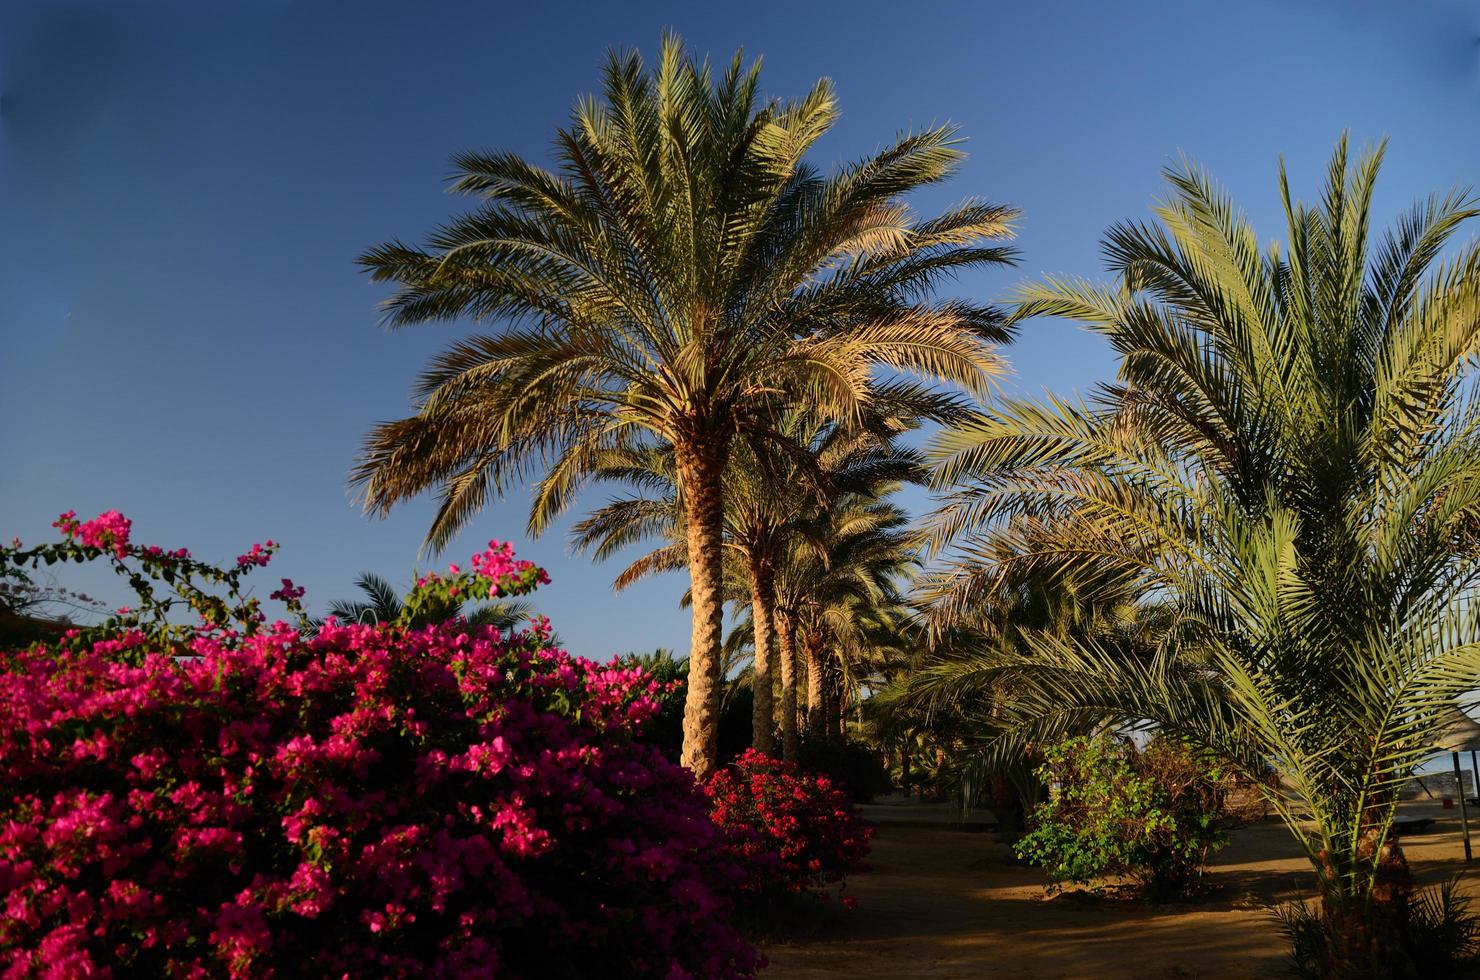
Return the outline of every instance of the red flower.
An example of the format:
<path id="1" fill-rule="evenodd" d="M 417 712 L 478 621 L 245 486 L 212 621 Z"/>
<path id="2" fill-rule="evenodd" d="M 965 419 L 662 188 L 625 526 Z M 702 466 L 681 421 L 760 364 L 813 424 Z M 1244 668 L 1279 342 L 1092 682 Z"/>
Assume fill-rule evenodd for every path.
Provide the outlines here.
<path id="1" fill-rule="evenodd" d="M 749 749 L 729 767 L 716 771 L 705 788 L 711 800 L 712 816 L 724 831 L 732 852 L 747 864 L 747 891 L 757 898 L 777 891 L 821 894 L 820 889 L 843 880 L 847 874 L 864 870 L 873 828 L 826 777 L 802 771 L 794 765 Z"/>

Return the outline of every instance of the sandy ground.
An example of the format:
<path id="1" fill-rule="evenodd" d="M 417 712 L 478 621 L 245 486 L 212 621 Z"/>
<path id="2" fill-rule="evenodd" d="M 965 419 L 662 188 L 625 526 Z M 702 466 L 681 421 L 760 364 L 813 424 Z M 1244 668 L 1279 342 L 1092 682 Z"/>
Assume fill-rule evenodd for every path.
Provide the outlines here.
<path id="1" fill-rule="evenodd" d="M 1009 851 L 993 834 L 958 830 L 947 810 L 888 801 L 866 809 L 878 825 L 870 872 L 850 880 L 847 892 L 860 903 L 851 913 L 833 906 L 806 935 L 794 934 L 761 945 L 770 962 L 767 978 L 1075 978 L 1157 980 L 1188 977 L 1233 980 L 1279 976 L 1284 972 L 1285 946 L 1267 908 L 1270 903 L 1314 891 L 1308 865 L 1283 826 L 1273 822 L 1239 829 L 1212 863 L 1209 893 L 1186 904 L 1156 906 L 1136 901 L 1101 899 L 1076 891 L 1045 899 L 1041 872 L 1011 862 Z M 1436 882 L 1464 868 L 1458 811 L 1422 802 L 1404 806 L 1402 817 L 1431 816 L 1439 821 L 1428 834 L 1403 838 L 1404 850 L 1422 882 Z M 1468 894 L 1480 896 L 1480 875 L 1461 886 Z"/>

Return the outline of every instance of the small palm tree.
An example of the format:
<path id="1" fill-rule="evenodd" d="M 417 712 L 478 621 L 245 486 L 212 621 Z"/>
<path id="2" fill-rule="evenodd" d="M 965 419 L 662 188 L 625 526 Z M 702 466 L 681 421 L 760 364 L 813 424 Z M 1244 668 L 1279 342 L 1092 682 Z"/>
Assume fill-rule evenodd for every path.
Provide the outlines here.
<path id="1" fill-rule="evenodd" d="M 845 695 L 860 693 L 863 679 L 885 660 L 897 658 L 911 634 L 906 625 L 911 613 L 903 602 L 902 585 L 915 571 L 916 557 L 907 532 L 908 515 L 888 498 L 895 486 L 887 485 L 862 492 L 846 493 L 829 502 L 828 508 L 815 516 L 808 534 L 793 539 L 778 566 L 777 585 L 778 633 L 784 661 L 789 655 L 806 677 L 805 729 L 813 738 L 839 735 Z"/>
<path id="2" fill-rule="evenodd" d="M 461 602 L 429 602 L 409 618 L 405 617 L 405 604 L 402 596 L 389 581 L 373 573 L 362 573 L 354 583 L 366 598 L 357 600 L 335 600 L 329 604 L 328 613 L 341 622 L 365 624 L 401 622 L 408 627 L 420 627 L 462 617 L 469 625 L 494 627 L 505 632 L 514 630 L 534 614 L 529 603 L 513 600 L 496 600 L 482 603 L 467 611 Z"/>
<path id="3" fill-rule="evenodd" d="M 536 534 L 570 502 L 604 451 L 651 443 L 672 446 L 684 509 L 694 618 L 683 761 L 702 777 L 715 765 L 723 600 L 723 479 L 737 436 L 769 432 L 779 403 L 804 403 L 837 420 L 856 418 L 876 396 L 876 367 L 913 372 L 981 394 L 999 363 L 992 345 L 1007 339 L 996 309 L 931 297 L 938 280 L 963 268 L 1010 261 L 1011 251 L 989 241 L 1008 235 L 1011 209 L 972 200 L 925 221 L 913 217 L 902 196 L 951 176 L 962 156 L 949 126 L 909 134 L 857 164 L 824 175 L 805 162 L 806 153 L 832 126 L 839 110 L 826 80 L 795 102 L 765 102 L 759 96 L 759 67 L 736 57 L 717 78 L 670 34 L 652 71 L 634 53 L 612 54 L 605 68 L 603 99 L 584 98 L 556 138 L 557 170 L 548 170 L 507 152 L 467 153 L 455 157 L 455 191 L 481 197 L 484 203 L 415 246 L 390 241 L 362 257 L 375 279 L 399 286 L 386 307 L 393 326 L 462 317 L 508 321 L 506 330 L 456 343 L 421 377 L 415 415 L 372 430 L 354 477 L 373 512 L 435 487 L 443 498 L 427 540 L 439 548 L 490 499 L 539 470 L 528 526 Z"/>
<path id="4" fill-rule="evenodd" d="M 1119 381 L 1086 401 L 1012 402 L 942 436 L 934 449 L 939 483 L 950 493 L 928 528 L 938 543 L 955 541 L 984 566 L 961 573 L 989 586 L 1007 563 L 1044 567 L 1093 561 L 1106 588 L 1138 594 L 1167 613 L 1169 641 L 1142 657 L 1082 635 L 1030 634 L 1025 652 L 1002 651 L 992 670 L 1012 687 L 1002 720 L 1021 739 L 1051 737 L 1089 716 L 1129 725 L 1151 723 L 1212 748 L 1257 778 L 1271 762 L 1291 795 L 1274 791 L 1270 801 L 1302 843 L 1319 877 L 1329 976 L 1387 976 L 1408 942 L 1411 878 L 1391 832 L 1399 785 L 1431 749 L 1456 697 L 1480 684 L 1480 561 L 1480 410 L 1471 369 L 1480 355 L 1480 245 L 1464 245 L 1445 263 L 1439 257 L 1458 226 L 1480 212 L 1462 193 L 1429 199 L 1379 238 L 1369 216 L 1381 149 L 1350 163 L 1344 138 L 1333 156 L 1321 202 L 1312 208 L 1293 201 L 1281 171 L 1288 243 L 1262 251 L 1251 227 L 1203 173 L 1189 165 L 1169 171 L 1172 197 L 1156 209 L 1158 224 L 1117 224 L 1104 244 L 1118 282 L 1107 286 L 1057 279 L 1029 288 L 1019 314 L 1069 316 L 1104 335 L 1121 357 Z"/>
<path id="5" fill-rule="evenodd" d="M 937 747 L 947 748 L 949 773 L 961 793 L 962 805 L 975 805 L 981 793 L 991 794 L 990 806 L 1002 826 L 1018 829 L 1043 790 L 1034 772 L 1043 761 L 1036 751 L 1014 756 L 997 744 L 1004 732 L 1003 707 L 1013 701 L 1016 678 L 1003 664 L 1023 662 L 1050 636 L 1064 643 L 1093 645 L 1108 655 L 1130 660 L 1147 659 L 1174 639 L 1168 615 L 1114 568 L 1085 553 L 1061 554 L 1054 539 L 1039 540 L 1015 527 L 1004 534 L 979 539 L 918 579 L 914 597 L 920 606 L 918 641 L 889 684 L 870 702 L 875 720 L 885 734 L 928 733 Z M 1091 710 L 1078 719 L 1060 715 L 1055 735 L 1089 735 L 1106 723 L 1104 712 Z"/>
<path id="6" fill-rule="evenodd" d="M 777 426 L 784 440 L 738 440 L 725 477 L 724 548 L 728 565 L 726 598 L 749 608 L 746 631 L 753 639 L 750 681 L 753 694 L 753 746 L 766 754 L 775 752 L 775 685 L 773 651 L 777 610 L 776 574 L 789 545 L 816 532 L 831 500 L 849 495 L 886 493 L 901 481 L 923 481 L 925 472 L 916 452 L 894 445 L 894 437 L 915 424 L 898 415 L 870 412 L 865 425 L 845 427 L 823 422 L 809 412 L 791 411 Z M 618 591 L 648 575 L 686 567 L 688 557 L 673 453 L 655 447 L 607 453 L 592 478 L 634 487 L 641 492 L 611 500 L 572 528 L 573 545 L 601 560 L 634 543 L 655 537 L 668 543 L 635 559 L 613 582 Z M 912 396 L 906 403 L 890 400 L 891 406 L 915 417 L 942 418 L 958 412 L 948 400 L 925 404 Z M 796 730 L 787 726 L 783 712 L 783 755 L 796 758 Z M 782 701 L 788 701 L 794 663 L 782 664 Z"/>

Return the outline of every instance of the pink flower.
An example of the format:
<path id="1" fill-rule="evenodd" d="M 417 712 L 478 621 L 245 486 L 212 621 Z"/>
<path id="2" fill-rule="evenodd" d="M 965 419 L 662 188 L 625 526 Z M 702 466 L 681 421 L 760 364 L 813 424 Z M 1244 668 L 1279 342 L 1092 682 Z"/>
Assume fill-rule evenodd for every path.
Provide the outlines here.
<path id="1" fill-rule="evenodd" d="M 254 543 L 249 551 L 245 554 L 238 556 L 236 563 L 238 569 L 244 569 L 251 566 L 265 566 L 270 562 L 273 548 L 273 543 L 269 540 L 265 545 L 261 543 Z"/>
<path id="2" fill-rule="evenodd" d="M 558 957 L 628 976 L 748 977 L 762 962 L 730 923 L 733 905 L 748 868 L 782 861 L 768 851 L 741 852 L 691 777 L 642 737 L 665 690 L 638 671 L 596 664 L 548 647 L 535 631 L 515 636 L 457 621 L 415 629 L 330 623 L 308 638 L 284 622 L 249 631 L 215 624 L 170 635 L 131 627 L 97 639 L 9 652 L 0 668 L 0 747 L 0 830 L 0 927 L 7 959 L 36 964 L 41 976 L 494 976 Z M 498 578 L 428 576 L 431 588 L 480 592 L 490 583 L 520 595 L 538 583 L 539 570 L 501 546 L 478 565 Z M 246 554 L 240 568 L 261 564 L 276 545 L 269 541 Z M 114 547 L 125 528 L 105 521 L 103 544 Z M 303 590 L 285 579 L 274 598 L 298 599 Z M 59 522 L 80 537 L 75 514 Z"/>
<path id="3" fill-rule="evenodd" d="M 86 547 L 102 550 L 112 549 L 117 557 L 122 558 L 128 554 L 131 521 L 115 510 L 109 510 L 84 523 L 78 523 L 75 518 L 75 511 L 64 512 L 52 526 L 61 529 L 68 538 L 77 539 Z"/>
<path id="4" fill-rule="evenodd" d="M 281 578 L 282 587 L 270 593 L 269 598 L 286 602 L 295 601 L 302 599 L 306 592 L 304 588 L 295 586 L 291 579 Z"/>

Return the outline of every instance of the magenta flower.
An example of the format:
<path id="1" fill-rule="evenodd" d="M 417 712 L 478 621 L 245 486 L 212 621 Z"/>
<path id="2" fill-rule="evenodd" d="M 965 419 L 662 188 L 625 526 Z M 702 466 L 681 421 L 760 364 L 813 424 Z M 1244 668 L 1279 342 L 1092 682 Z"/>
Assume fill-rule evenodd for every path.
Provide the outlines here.
<path id="1" fill-rule="evenodd" d="M 310 639 L 285 623 L 267 625 L 253 635 L 214 626 L 189 636 L 184 658 L 137 628 L 69 649 L 37 646 L 0 661 L 0 976 L 538 976 L 554 961 L 580 975 L 744 977 L 761 963 L 730 922 L 738 887 L 753 859 L 732 846 L 691 777 L 640 737 L 657 710 L 654 684 L 640 672 L 591 663 L 547 646 L 548 628 L 514 636 L 456 622 L 424 628 L 326 624 Z M 492 547 L 472 563 L 483 582 L 519 595 L 533 587 L 541 573 L 504 546 Z M 126 548 L 128 526 L 111 518 L 80 525 L 63 514 L 63 532 Z M 275 546 L 267 541 L 242 558 L 261 565 Z M 473 573 L 462 571 L 432 587 L 466 587 Z M 274 597 L 297 600 L 303 590 L 285 579 Z"/>
<path id="2" fill-rule="evenodd" d="M 295 586 L 291 579 L 281 578 L 282 587 L 270 593 L 269 598 L 286 602 L 301 600 L 306 593 L 304 588 Z"/>
<path id="3" fill-rule="evenodd" d="M 115 510 L 106 511 L 89 521 L 81 523 L 77 522 L 75 512 L 70 510 L 60 515 L 53 526 L 61 529 L 66 536 L 77 540 L 86 547 L 113 551 L 118 558 L 128 555 L 131 521 Z"/>
<path id="4" fill-rule="evenodd" d="M 240 570 L 251 566 L 265 566 L 270 562 L 273 549 L 273 543 L 270 539 L 265 545 L 261 543 L 254 543 L 249 551 L 245 554 L 238 556 L 236 564 Z"/>

